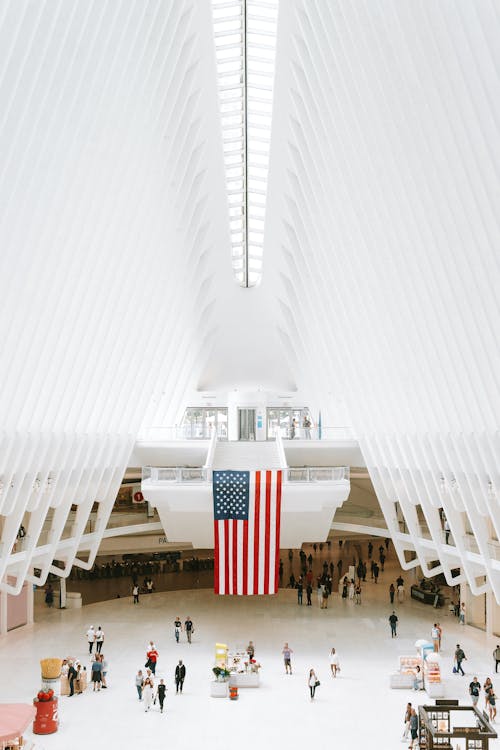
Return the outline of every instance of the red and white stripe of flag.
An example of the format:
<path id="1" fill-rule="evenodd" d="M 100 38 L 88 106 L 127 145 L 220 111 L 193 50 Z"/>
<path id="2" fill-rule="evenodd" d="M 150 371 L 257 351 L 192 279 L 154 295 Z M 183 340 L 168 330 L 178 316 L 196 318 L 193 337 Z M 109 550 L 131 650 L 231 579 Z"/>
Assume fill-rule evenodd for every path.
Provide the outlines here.
<path id="1" fill-rule="evenodd" d="M 249 520 L 228 520 L 214 521 L 215 550 L 214 573 L 214 591 L 218 594 L 256 595 L 278 593 L 282 475 L 280 470 L 274 471 L 250 471 Z"/>

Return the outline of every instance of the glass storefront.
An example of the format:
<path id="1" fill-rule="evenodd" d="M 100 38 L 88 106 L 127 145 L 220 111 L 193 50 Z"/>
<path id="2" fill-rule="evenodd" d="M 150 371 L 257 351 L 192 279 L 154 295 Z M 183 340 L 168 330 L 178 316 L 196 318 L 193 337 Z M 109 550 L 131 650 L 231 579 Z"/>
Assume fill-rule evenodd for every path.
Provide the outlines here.
<path id="1" fill-rule="evenodd" d="M 181 425 L 183 437 L 189 439 L 210 439 L 212 432 L 212 428 L 216 428 L 218 440 L 227 440 L 227 430 L 228 410 L 224 407 L 188 407 L 185 412 Z"/>
<path id="2" fill-rule="evenodd" d="M 307 417 L 313 426 L 309 411 L 306 407 L 298 408 L 294 407 L 284 408 L 281 407 L 277 408 L 267 408 L 267 440 L 274 440 L 278 431 L 283 439 L 306 438 L 308 437 L 304 429 L 304 421 Z M 310 427 L 309 429 L 309 437 L 310 435 Z"/>

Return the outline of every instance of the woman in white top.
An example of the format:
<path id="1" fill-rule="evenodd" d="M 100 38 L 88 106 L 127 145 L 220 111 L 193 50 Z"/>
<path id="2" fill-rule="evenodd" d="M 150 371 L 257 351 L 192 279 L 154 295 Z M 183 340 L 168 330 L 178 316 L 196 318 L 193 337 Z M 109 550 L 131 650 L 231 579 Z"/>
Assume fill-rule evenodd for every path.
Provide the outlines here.
<path id="1" fill-rule="evenodd" d="M 142 697 L 146 712 L 149 711 L 153 698 L 153 685 L 149 677 L 145 679 L 142 690 Z"/>
<path id="2" fill-rule="evenodd" d="M 308 678 L 308 685 L 309 687 L 311 700 L 313 700 L 315 695 L 315 691 L 318 683 L 319 683 L 319 681 L 314 670 L 315 669 L 310 669 L 309 675 Z"/>
<path id="3" fill-rule="evenodd" d="M 353 600 L 354 599 L 355 589 L 355 585 L 353 580 L 351 579 L 350 583 L 349 584 L 349 591 L 348 589 L 349 596 L 349 600 Z"/>
<path id="4" fill-rule="evenodd" d="M 339 658 L 336 652 L 335 648 L 332 647 L 329 658 L 330 660 L 330 665 L 333 678 L 336 677 L 337 671 L 340 671 Z"/>

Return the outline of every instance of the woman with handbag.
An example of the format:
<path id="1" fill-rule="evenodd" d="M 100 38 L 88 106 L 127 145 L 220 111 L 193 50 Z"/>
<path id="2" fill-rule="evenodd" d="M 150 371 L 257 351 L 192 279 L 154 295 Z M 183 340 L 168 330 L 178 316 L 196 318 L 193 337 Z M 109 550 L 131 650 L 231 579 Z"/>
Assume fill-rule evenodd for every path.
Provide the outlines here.
<path id="1" fill-rule="evenodd" d="M 314 699 L 315 693 L 316 688 L 320 685 L 320 681 L 318 679 L 314 669 L 310 669 L 308 680 L 308 684 L 310 692 L 310 697 L 312 701 Z"/>
<path id="2" fill-rule="evenodd" d="M 483 687 L 485 695 L 485 707 L 488 711 L 491 722 L 496 718 L 496 697 L 494 691 L 493 685 L 491 680 L 488 676 L 485 681 L 485 683 Z"/>

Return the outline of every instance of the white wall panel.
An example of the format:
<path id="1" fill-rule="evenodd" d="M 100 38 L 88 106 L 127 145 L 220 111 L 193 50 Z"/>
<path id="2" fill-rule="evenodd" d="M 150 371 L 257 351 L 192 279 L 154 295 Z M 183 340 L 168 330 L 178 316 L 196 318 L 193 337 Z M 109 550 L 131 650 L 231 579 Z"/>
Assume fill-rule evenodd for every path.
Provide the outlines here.
<path id="1" fill-rule="evenodd" d="M 204 288 L 205 309 L 215 291 L 205 287 L 211 264 L 199 262 L 214 245 L 229 256 L 230 248 L 224 197 L 224 171 L 219 126 L 210 3 L 191 0 L 132 0 L 74 0 L 29 2 L 14 0 L 3 3 L 0 14 L 0 263 L 3 291 L 0 301 L 0 338 L 2 342 L 0 417 L 2 428 L 0 460 L 2 522 L 0 580 L 9 572 L 16 577 L 16 584 L 0 586 L 16 592 L 33 565 L 41 569 L 42 582 L 55 559 L 87 566 L 92 565 L 139 428 L 154 395 L 157 399 L 166 382 L 174 383 L 177 402 L 195 379 L 183 369 L 196 361 L 206 330 L 214 325 L 209 308 L 201 321 L 195 301 Z M 86 544 L 89 561 L 76 559 L 90 511 L 95 500 L 100 503 L 96 530 Z M 60 539 L 71 503 L 79 505 L 71 539 L 62 545 Z M 49 539 L 39 547 L 39 534 L 48 511 L 57 506 Z M 27 524 L 27 537 L 11 556 L 20 523 Z"/>
<path id="2" fill-rule="evenodd" d="M 299 381 L 301 389 L 314 389 L 327 414 L 333 393 L 345 399 L 399 556 L 406 568 L 419 564 L 430 574 L 428 563 L 436 559 L 449 580 L 457 562 L 456 551 L 445 544 L 438 507 L 447 513 L 460 556 L 461 580 L 467 579 L 474 593 L 483 590 L 475 581 L 483 573 L 500 602 L 497 542 L 489 534 L 498 528 L 500 390 L 499 308 L 500 223 L 497 209 L 500 189 L 500 19 L 494 2 L 454 0 L 438 3 L 416 3 L 411 0 L 372 0 L 365 2 L 291 0 L 280 7 L 265 254 L 274 252 L 273 279 L 282 301 L 281 327 L 295 348 L 297 361 L 304 364 Z M 398 500 L 412 537 L 401 533 L 394 509 Z M 420 505 L 431 537 L 424 539 L 414 510 Z M 405 551 L 417 552 L 414 562 L 405 562 Z M 303 295 L 303 305 L 289 304 Z"/>

